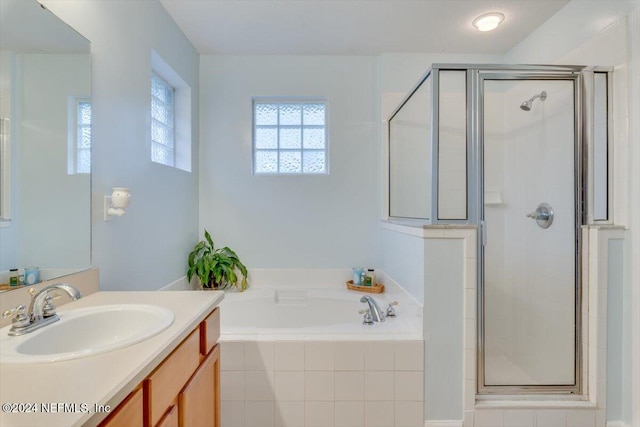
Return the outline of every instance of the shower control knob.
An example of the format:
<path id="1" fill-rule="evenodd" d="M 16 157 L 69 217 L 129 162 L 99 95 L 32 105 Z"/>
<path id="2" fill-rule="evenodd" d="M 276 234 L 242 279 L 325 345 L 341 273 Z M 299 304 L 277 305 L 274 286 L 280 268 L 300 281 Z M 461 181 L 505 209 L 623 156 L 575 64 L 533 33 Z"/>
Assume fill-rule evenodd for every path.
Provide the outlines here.
<path id="1" fill-rule="evenodd" d="M 548 228 L 552 225 L 554 216 L 554 212 L 552 207 L 547 203 L 540 203 L 536 209 L 536 210 L 526 215 L 526 216 L 535 220 L 539 227 L 544 229 Z"/>

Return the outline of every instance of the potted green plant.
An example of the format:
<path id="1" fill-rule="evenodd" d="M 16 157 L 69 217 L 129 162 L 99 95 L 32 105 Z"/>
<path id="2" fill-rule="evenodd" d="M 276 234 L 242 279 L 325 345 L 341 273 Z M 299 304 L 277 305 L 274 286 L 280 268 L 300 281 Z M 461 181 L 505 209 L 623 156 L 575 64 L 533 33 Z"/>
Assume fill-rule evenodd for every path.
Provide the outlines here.
<path id="1" fill-rule="evenodd" d="M 247 270 L 244 264 L 240 260 L 236 253 L 228 247 L 216 248 L 209 232 L 205 229 L 205 239 L 198 242 L 190 253 L 188 259 L 188 268 L 187 275 L 189 282 L 194 274 L 198 277 L 203 288 L 218 289 L 225 289 L 234 286 L 243 292 L 247 287 Z M 238 275 L 235 271 L 239 271 L 242 277 L 240 284 Z"/>

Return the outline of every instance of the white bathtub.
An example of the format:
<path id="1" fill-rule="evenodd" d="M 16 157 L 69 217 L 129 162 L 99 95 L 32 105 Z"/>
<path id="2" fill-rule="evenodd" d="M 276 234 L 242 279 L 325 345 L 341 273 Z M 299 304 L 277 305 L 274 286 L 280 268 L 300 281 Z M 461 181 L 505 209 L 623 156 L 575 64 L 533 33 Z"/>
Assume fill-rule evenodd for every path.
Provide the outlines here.
<path id="1" fill-rule="evenodd" d="M 371 421 L 364 419 L 375 412 L 377 425 L 394 426 L 423 425 L 424 374 L 424 342 L 422 332 L 422 307 L 398 286 L 385 281 L 385 294 L 370 294 L 384 311 L 390 301 L 398 301 L 396 308 L 397 317 L 369 326 L 362 324 L 363 316 L 358 312 L 369 306 L 359 302 L 364 293 L 344 289 L 344 276 L 349 277 L 350 270 L 331 277 L 331 273 L 308 274 L 289 281 L 267 280 L 254 273 L 251 288 L 244 293 L 228 292 L 221 304 L 221 408 L 222 426 L 229 427 L 288 425 L 306 427 L 348 425 L 369 425 Z M 374 405 L 379 411 L 364 411 Z"/>
<path id="2" fill-rule="evenodd" d="M 409 300 L 401 300 L 395 308 L 398 317 L 388 319 L 384 322 L 367 325 L 362 325 L 363 315 L 358 313 L 369 306 L 360 302 L 361 296 L 369 294 L 334 288 L 314 289 L 268 288 L 252 288 L 242 293 L 227 293 L 221 305 L 221 326 L 222 340 L 347 340 L 403 340 L 422 339 L 421 306 Z M 398 294 L 370 294 L 377 302 L 381 309 L 386 310 L 388 303 L 397 299 Z"/>

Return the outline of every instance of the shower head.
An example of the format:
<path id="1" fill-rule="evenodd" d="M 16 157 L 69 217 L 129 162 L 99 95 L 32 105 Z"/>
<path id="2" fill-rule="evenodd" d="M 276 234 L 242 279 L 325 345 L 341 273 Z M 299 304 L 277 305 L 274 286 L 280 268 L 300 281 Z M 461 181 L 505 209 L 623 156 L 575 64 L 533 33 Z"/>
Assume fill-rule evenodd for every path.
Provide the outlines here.
<path id="1" fill-rule="evenodd" d="M 530 111 L 532 106 L 532 102 L 537 98 L 540 98 L 542 102 L 543 101 L 547 99 L 547 95 L 546 91 L 543 91 L 539 94 L 537 94 L 525 101 L 521 104 L 520 108 L 525 111 Z"/>

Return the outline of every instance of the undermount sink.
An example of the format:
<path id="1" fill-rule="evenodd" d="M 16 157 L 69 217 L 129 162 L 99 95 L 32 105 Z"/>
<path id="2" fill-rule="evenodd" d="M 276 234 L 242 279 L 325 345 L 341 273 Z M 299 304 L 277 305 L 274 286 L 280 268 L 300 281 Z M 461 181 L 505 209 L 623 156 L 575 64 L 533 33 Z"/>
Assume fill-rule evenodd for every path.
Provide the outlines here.
<path id="1" fill-rule="evenodd" d="M 0 363 L 42 363 L 81 358 L 115 350 L 141 342 L 161 332 L 173 323 L 174 316 L 171 311 L 159 306 L 141 304 L 117 304 L 82 308 L 59 312 L 60 320 L 28 334 L 20 336 L 7 336 L 10 326 L 0 329 Z"/>

